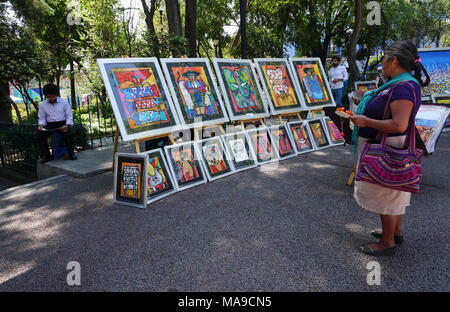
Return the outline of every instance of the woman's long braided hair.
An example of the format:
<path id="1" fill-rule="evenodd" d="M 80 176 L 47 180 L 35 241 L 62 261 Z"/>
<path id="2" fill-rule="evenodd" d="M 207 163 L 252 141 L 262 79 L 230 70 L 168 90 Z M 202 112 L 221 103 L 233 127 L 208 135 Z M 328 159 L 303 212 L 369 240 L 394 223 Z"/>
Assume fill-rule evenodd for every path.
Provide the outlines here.
<path id="1" fill-rule="evenodd" d="M 426 70 L 422 64 L 419 60 L 420 59 L 418 53 L 417 48 L 413 42 L 405 40 L 397 41 L 385 49 L 385 55 L 390 61 L 395 55 L 401 67 L 410 72 L 412 72 L 413 75 L 418 81 L 422 87 L 429 85 L 430 81 L 430 78 Z M 422 79 L 422 71 L 426 77 L 425 82 Z"/>

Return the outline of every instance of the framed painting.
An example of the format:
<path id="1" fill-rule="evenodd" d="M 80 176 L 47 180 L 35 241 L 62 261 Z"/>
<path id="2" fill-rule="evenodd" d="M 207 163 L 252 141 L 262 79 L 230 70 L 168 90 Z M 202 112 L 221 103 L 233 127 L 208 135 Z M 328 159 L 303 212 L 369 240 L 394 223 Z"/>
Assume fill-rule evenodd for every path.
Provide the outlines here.
<path id="1" fill-rule="evenodd" d="M 450 94 L 450 47 L 443 48 L 428 48 L 418 49 L 418 53 L 422 64 L 426 70 L 430 77 L 430 85 L 421 88 L 422 94 L 425 98 L 430 98 L 432 94 Z"/>
<path id="2" fill-rule="evenodd" d="M 197 156 L 196 147 L 193 140 L 192 141 L 166 146 L 164 148 L 169 166 L 174 178 L 174 182 L 179 191 L 187 189 L 201 184 L 206 183 L 206 177 L 200 160 Z"/>
<path id="3" fill-rule="evenodd" d="M 342 137 L 341 132 L 333 121 L 328 117 L 323 117 L 323 122 L 325 126 L 326 131 L 328 134 L 330 145 L 341 145 L 345 143 L 345 139 Z"/>
<path id="4" fill-rule="evenodd" d="M 215 81 L 208 59 L 204 58 L 162 58 L 160 60 L 173 98 L 174 104 L 178 112 L 180 121 L 190 128 L 195 127 L 200 121 L 202 125 L 206 125 L 222 123 L 229 121 L 227 114 Z"/>
<path id="5" fill-rule="evenodd" d="M 296 156 L 297 155 L 293 146 L 292 139 L 289 133 L 288 128 L 284 123 L 279 125 L 274 125 L 270 126 L 270 132 L 273 139 L 273 142 L 278 152 L 279 157 L 281 160 Z"/>
<path id="6" fill-rule="evenodd" d="M 294 73 L 295 81 L 297 88 L 301 90 L 306 107 L 310 110 L 317 109 L 328 106 L 336 106 L 326 75 L 321 62 L 320 58 L 291 58 L 289 60 Z"/>
<path id="7" fill-rule="evenodd" d="M 146 208 L 147 201 L 146 196 L 147 183 L 146 179 L 147 163 L 147 155 L 124 153 L 116 153 L 115 157 L 114 176 L 114 202 L 123 205 L 141 208 Z"/>
<path id="8" fill-rule="evenodd" d="M 415 121 L 416 127 L 423 142 L 426 148 L 428 153 L 433 153 L 436 145 L 441 133 L 445 123 L 450 113 L 450 109 L 442 105 L 421 105 L 416 115 Z"/>
<path id="9" fill-rule="evenodd" d="M 375 81 L 359 81 L 355 82 L 355 90 L 359 90 L 365 92 L 377 89 L 378 87 L 377 81 L 373 80 Z"/>
<path id="10" fill-rule="evenodd" d="M 254 61 L 261 81 L 263 86 L 265 95 L 270 107 L 272 116 L 284 113 L 289 113 L 298 112 L 306 109 L 302 94 L 298 94 L 300 89 L 294 88 L 294 80 L 292 70 L 286 58 L 256 58 Z"/>
<path id="11" fill-rule="evenodd" d="M 231 161 L 236 172 L 256 167 L 257 165 L 256 156 L 253 149 L 248 137 L 245 132 L 237 132 L 235 133 L 225 134 L 221 136 Z"/>
<path id="12" fill-rule="evenodd" d="M 432 102 L 438 105 L 443 105 L 450 109 L 450 94 L 431 94 Z M 450 113 L 446 120 L 443 127 L 443 132 L 447 132 L 450 131 Z"/>
<path id="13" fill-rule="evenodd" d="M 261 118 L 269 116 L 268 108 L 260 87 L 255 70 L 251 61 L 240 59 L 223 59 L 213 58 L 214 66 L 216 73 L 229 114 L 231 121 L 247 119 Z"/>
<path id="14" fill-rule="evenodd" d="M 176 110 L 175 110 L 160 67 L 157 58 L 133 58 L 111 59 L 97 59 L 100 70 L 120 131 L 123 140 L 127 141 L 171 132 L 175 126 L 180 124 Z"/>
<path id="15" fill-rule="evenodd" d="M 166 161 L 164 157 L 164 153 L 161 148 L 156 149 L 141 153 L 142 154 L 147 156 L 147 204 L 151 203 L 174 193 L 177 191 L 176 186 L 173 181 L 173 178 Z"/>
<path id="16" fill-rule="evenodd" d="M 293 145 L 295 150 L 297 154 L 300 154 L 313 151 L 315 150 L 314 140 L 312 140 L 312 136 L 311 131 L 307 125 L 307 121 L 294 121 L 296 122 L 291 122 L 287 124 L 288 130 L 293 140 Z"/>
<path id="17" fill-rule="evenodd" d="M 230 161 L 230 157 L 227 153 L 222 141 L 219 136 L 214 137 L 206 139 L 199 141 L 195 141 L 198 147 L 197 151 L 199 152 L 198 157 L 202 159 L 202 163 L 203 165 L 209 181 L 213 181 L 220 178 L 227 176 L 235 172 L 234 171 Z"/>
<path id="18" fill-rule="evenodd" d="M 276 161 L 279 159 L 278 153 L 274 144 L 273 139 L 267 127 L 259 127 L 261 128 L 253 129 L 249 130 L 246 132 L 249 137 L 251 143 L 256 155 L 256 159 L 258 164 L 263 164 Z"/>
<path id="19" fill-rule="evenodd" d="M 316 150 L 322 149 L 330 146 L 330 143 L 326 133 L 325 128 L 322 122 L 322 119 L 313 119 L 315 120 L 310 120 L 308 121 L 308 125 L 311 131 L 313 141 L 316 148 Z"/>

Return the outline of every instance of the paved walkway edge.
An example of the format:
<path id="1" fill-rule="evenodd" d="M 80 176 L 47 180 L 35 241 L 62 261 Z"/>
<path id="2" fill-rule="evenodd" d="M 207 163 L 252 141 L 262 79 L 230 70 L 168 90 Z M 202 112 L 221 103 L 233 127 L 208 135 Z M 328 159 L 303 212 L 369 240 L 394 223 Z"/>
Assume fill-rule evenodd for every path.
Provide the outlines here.
<path id="1" fill-rule="evenodd" d="M 22 193 L 35 189 L 38 187 L 43 187 L 55 184 L 64 182 L 72 178 L 69 175 L 63 174 L 46 179 L 37 181 L 30 183 L 14 187 L 9 188 L 2 191 L 0 191 L 0 199 L 9 195 L 13 193 L 21 192 Z"/>

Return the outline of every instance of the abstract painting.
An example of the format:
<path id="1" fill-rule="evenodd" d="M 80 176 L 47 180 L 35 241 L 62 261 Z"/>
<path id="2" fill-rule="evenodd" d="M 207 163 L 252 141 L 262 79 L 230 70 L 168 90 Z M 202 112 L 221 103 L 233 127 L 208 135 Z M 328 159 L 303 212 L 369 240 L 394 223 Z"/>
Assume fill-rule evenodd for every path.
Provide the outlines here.
<path id="1" fill-rule="evenodd" d="M 326 127 L 326 129 L 329 135 L 330 143 L 332 145 L 341 145 L 345 143 L 345 139 L 342 136 L 341 132 L 333 121 L 328 117 L 323 117 L 323 121 Z"/>
<path id="2" fill-rule="evenodd" d="M 307 121 L 310 128 L 316 149 L 321 149 L 329 146 L 330 144 L 327 137 L 323 124 L 322 125 L 321 119 L 317 119 L 313 120 Z"/>
<path id="3" fill-rule="evenodd" d="M 174 126 L 179 125 L 179 121 L 158 62 L 156 58 L 125 58 L 121 59 L 97 59 L 102 76 L 120 131 L 123 140 L 126 141 L 171 132 Z"/>
<path id="4" fill-rule="evenodd" d="M 228 118 L 214 79 L 208 60 L 204 58 L 194 58 L 190 59 L 182 58 L 163 58 L 161 61 L 173 97 L 174 103 L 180 116 L 180 120 L 188 126 L 194 127 L 194 123 L 200 121 L 205 125 L 227 122 Z"/>
<path id="5" fill-rule="evenodd" d="M 377 89 L 378 86 L 377 81 L 357 81 L 359 82 L 355 82 L 355 90 L 359 90 L 365 92 Z"/>
<path id="6" fill-rule="evenodd" d="M 222 135 L 222 139 L 225 145 L 225 149 L 227 150 L 234 168 L 236 171 L 240 171 L 248 169 L 257 166 L 256 157 L 254 153 L 253 149 L 245 132 L 239 132 L 235 133 L 226 134 Z"/>
<path id="7" fill-rule="evenodd" d="M 272 125 L 270 128 L 270 132 L 279 155 L 280 159 L 285 159 L 291 157 L 296 156 L 296 153 L 294 149 L 290 134 L 287 127 L 283 124 L 284 125 Z"/>
<path id="8" fill-rule="evenodd" d="M 116 153 L 114 171 L 114 201 L 119 204 L 142 208 L 146 208 L 146 199 L 145 192 L 147 184 L 145 179 L 146 175 L 147 164 L 146 163 L 147 159 L 146 155 L 139 155 L 128 153 Z"/>
<path id="9" fill-rule="evenodd" d="M 199 148 L 197 149 L 200 153 L 199 158 L 202 157 L 202 164 L 203 164 L 209 180 L 212 181 L 226 176 L 230 174 L 234 171 L 232 166 L 229 160 L 230 158 L 225 149 L 223 143 L 219 137 L 215 137 L 206 139 L 199 141 L 195 141 Z"/>
<path id="10" fill-rule="evenodd" d="M 268 117 L 269 115 L 266 103 L 257 79 L 256 73 L 250 60 L 224 59 L 220 59 L 214 58 L 213 61 L 216 72 L 222 91 L 229 114 L 231 120 L 237 120 L 259 118 Z"/>
<path id="11" fill-rule="evenodd" d="M 293 139 L 294 145 L 295 150 L 297 154 L 299 154 L 307 152 L 314 151 L 315 148 L 314 143 L 311 139 L 311 135 L 310 130 L 307 126 L 307 122 L 303 121 L 292 122 L 288 123 L 288 129 Z"/>
<path id="12" fill-rule="evenodd" d="M 278 154 L 275 145 L 273 144 L 273 140 L 267 128 L 263 126 L 263 128 L 254 129 L 246 131 L 248 136 L 249 136 L 251 143 L 256 155 L 257 163 L 260 164 L 266 163 L 278 160 Z"/>
<path id="13" fill-rule="evenodd" d="M 447 107 L 448 108 L 450 108 L 450 94 L 442 95 L 440 95 L 432 94 L 432 102 L 439 105 L 443 105 Z M 447 132 L 450 128 L 450 113 L 446 120 L 444 126 L 444 130 L 442 130 Z"/>
<path id="14" fill-rule="evenodd" d="M 280 58 L 274 59 L 268 58 L 262 59 L 257 57 L 254 61 L 264 88 L 264 91 L 267 96 L 272 115 L 277 115 L 283 113 L 289 113 L 298 112 L 307 107 L 304 104 L 302 95 L 297 94 L 298 89 L 294 89 L 294 80 L 291 68 L 285 58 Z"/>
<path id="15" fill-rule="evenodd" d="M 195 145 L 193 141 L 188 141 L 190 142 L 181 143 L 164 147 L 167 159 L 178 190 L 183 190 L 201 184 L 206 183 L 206 178 L 201 164 L 201 160 L 198 159 Z"/>
<path id="16" fill-rule="evenodd" d="M 173 178 L 165 159 L 162 149 L 156 149 L 141 153 L 141 154 L 146 155 L 148 160 L 147 171 L 147 204 L 163 198 L 176 192 L 176 188 L 173 182 Z"/>
<path id="17" fill-rule="evenodd" d="M 327 106 L 335 106 L 334 98 L 332 97 L 330 88 L 320 58 L 291 58 L 290 63 L 295 73 L 297 88 L 301 90 L 303 95 L 306 106 L 310 109 L 315 109 Z"/>
<path id="18" fill-rule="evenodd" d="M 422 64 L 425 68 L 430 77 L 430 83 L 428 86 L 421 88 L 422 92 L 422 96 L 430 97 L 433 94 L 450 94 L 450 47 L 445 48 L 423 49 L 418 49 L 419 56 Z"/>

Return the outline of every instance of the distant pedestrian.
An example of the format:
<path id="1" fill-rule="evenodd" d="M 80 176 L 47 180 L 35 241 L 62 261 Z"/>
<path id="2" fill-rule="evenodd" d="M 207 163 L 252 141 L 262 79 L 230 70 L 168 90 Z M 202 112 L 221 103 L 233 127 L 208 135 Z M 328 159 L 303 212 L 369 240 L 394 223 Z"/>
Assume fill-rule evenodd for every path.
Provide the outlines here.
<path id="1" fill-rule="evenodd" d="M 342 107 L 342 99 L 344 91 L 344 82 L 347 76 L 348 77 L 346 68 L 340 64 L 341 59 L 340 56 L 332 56 L 332 67 L 329 71 L 330 83 L 331 90 L 336 103 L 336 107 Z"/>

